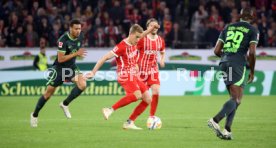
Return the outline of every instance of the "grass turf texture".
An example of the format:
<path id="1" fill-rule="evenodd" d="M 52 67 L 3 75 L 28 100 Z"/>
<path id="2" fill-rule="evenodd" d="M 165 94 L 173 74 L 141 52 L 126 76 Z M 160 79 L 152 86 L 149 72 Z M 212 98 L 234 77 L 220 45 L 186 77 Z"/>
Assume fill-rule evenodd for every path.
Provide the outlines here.
<path id="1" fill-rule="evenodd" d="M 115 96 L 81 96 L 71 104 L 70 109 L 73 119 L 67 120 L 58 105 L 64 97 L 54 96 L 44 107 L 40 114 L 38 128 L 31 128 L 29 122 L 30 113 L 34 108 L 38 98 L 34 96 L 30 97 L 0 97 L 0 148 L 9 147 L 41 147 L 68 147 L 93 147 L 97 148 L 104 147 L 112 148 L 119 147 L 136 147 L 149 148 L 156 147 L 160 148 L 177 147 L 221 147 L 225 148 L 242 147 L 276 147 L 276 113 L 275 109 L 276 101 L 275 96 L 266 97 L 256 96 L 244 96 L 242 103 L 237 112 L 232 129 L 234 137 L 233 141 L 225 141 L 218 139 L 208 127 L 206 121 L 220 110 L 223 103 L 227 100 L 228 96 L 218 96 L 204 97 L 194 96 L 172 97 L 161 97 L 157 114 L 163 122 L 163 126 L 160 130 L 150 131 L 146 129 L 146 122 L 149 112 L 149 108 L 137 119 L 136 125 L 145 128 L 141 131 L 127 131 L 122 129 L 122 125 L 134 108 L 137 102 L 116 111 L 107 122 L 104 120 L 100 108 L 109 106 L 121 97 Z"/>

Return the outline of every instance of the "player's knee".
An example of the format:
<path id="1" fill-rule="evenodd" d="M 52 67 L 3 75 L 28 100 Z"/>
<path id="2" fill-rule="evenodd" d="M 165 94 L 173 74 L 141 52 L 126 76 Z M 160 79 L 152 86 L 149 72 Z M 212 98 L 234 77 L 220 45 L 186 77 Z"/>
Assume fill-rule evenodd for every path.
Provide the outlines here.
<path id="1" fill-rule="evenodd" d="M 87 86 L 85 82 L 83 83 L 81 83 L 78 85 L 79 89 L 84 90 L 85 90 Z"/>
<path id="2" fill-rule="evenodd" d="M 149 104 L 152 102 L 152 99 L 149 93 L 147 92 L 146 91 L 143 95 L 143 101 L 144 101 Z"/>
<path id="3" fill-rule="evenodd" d="M 160 90 L 159 92 L 159 88 L 152 88 L 152 94 L 159 94 Z"/>
<path id="4" fill-rule="evenodd" d="M 160 90 L 158 85 L 152 85 L 154 86 L 150 89 L 152 89 L 152 94 L 159 94 Z"/>
<path id="5" fill-rule="evenodd" d="M 142 98 L 142 94 L 140 90 L 138 90 L 134 92 L 134 94 L 137 99 L 137 100 Z"/>
<path id="6" fill-rule="evenodd" d="M 53 94 L 54 92 L 50 90 L 46 90 L 46 91 L 43 96 L 45 96 L 43 97 L 47 100 L 50 99 L 50 98 Z"/>
<path id="7" fill-rule="evenodd" d="M 86 81 L 82 78 L 80 78 L 78 82 L 78 88 L 82 90 L 85 90 L 87 86 Z"/>
<path id="8" fill-rule="evenodd" d="M 235 101 L 237 104 L 237 105 L 241 104 L 241 99 L 240 98 L 236 96 L 232 96 L 231 99 Z"/>
<path id="9" fill-rule="evenodd" d="M 42 96 L 46 99 L 44 100 L 49 100 L 51 96 L 52 95 L 50 95 L 46 93 Z"/>

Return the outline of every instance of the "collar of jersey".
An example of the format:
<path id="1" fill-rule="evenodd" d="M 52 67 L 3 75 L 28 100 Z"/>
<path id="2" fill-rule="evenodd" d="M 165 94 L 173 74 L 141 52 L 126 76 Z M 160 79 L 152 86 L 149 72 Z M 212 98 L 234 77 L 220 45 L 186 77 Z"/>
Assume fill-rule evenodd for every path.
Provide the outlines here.
<path id="1" fill-rule="evenodd" d="M 134 46 L 130 44 L 127 40 L 129 38 L 125 38 L 127 39 L 124 39 L 124 41 L 127 45 L 132 46 Z"/>
<path id="2" fill-rule="evenodd" d="M 240 22 L 245 22 L 250 24 L 250 22 L 249 21 L 245 21 L 241 19 L 240 18 Z"/>
<path id="3" fill-rule="evenodd" d="M 78 38 L 75 39 L 71 38 L 70 34 L 69 36 L 69 32 L 67 32 L 67 35 L 69 39 L 74 41 L 78 39 Z"/>
<path id="4" fill-rule="evenodd" d="M 146 36 L 149 40 L 154 41 L 158 39 L 158 35 L 157 38 L 153 39 L 151 39 L 148 35 Z"/>

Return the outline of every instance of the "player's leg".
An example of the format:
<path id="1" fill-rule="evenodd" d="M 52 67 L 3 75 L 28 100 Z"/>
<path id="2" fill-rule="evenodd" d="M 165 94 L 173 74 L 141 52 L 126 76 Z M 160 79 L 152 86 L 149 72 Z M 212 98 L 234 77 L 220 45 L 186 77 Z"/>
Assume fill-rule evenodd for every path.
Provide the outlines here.
<path id="1" fill-rule="evenodd" d="M 118 81 L 124 89 L 126 93 L 126 96 L 125 96 L 119 100 L 109 108 L 103 108 L 102 111 L 105 119 L 108 120 L 108 119 L 112 113 L 118 109 L 127 105 L 133 102 L 135 102 L 142 97 L 142 95 L 141 90 L 140 92 L 138 85 L 137 87 L 136 81 L 132 80 L 129 79 L 130 78 L 125 78 L 128 80 L 120 81 Z"/>
<path id="2" fill-rule="evenodd" d="M 138 116 L 142 113 L 144 112 L 144 111 L 151 102 L 151 97 L 149 93 L 149 91 L 145 91 L 142 96 L 142 100 L 136 107 L 131 115 L 130 114 L 129 120 L 134 121 L 135 121 Z"/>
<path id="3" fill-rule="evenodd" d="M 232 111 L 232 109 L 228 107 L 232 107 L 233 104 L 235 104 L 235 100 L 234 102 L 232 98 L 231 100 L 231 94 L 229 88 L 230 84 L 232 84 L 232 82 L 227 81 L 229 80 L 228 77 L 229 71 L 228 67 L 230 67 L 230 64 L 228 63 L 220 63 L 220 69 L 221 71 L 226 73 L 227 75 L 228 76 L 224 77 L 224 81 L 229 92 L 230 99 L 225 103 L 220 111 L 212 118 L 208 120 L 208 125 L 215 133 L 218 137 L 222 137 L 223 136 L 219 125 L 218 123 L 220 122 L 225 115 L 226 112 Z"/>
<path id="4" fill-rule="evenodd" d="M 111 114 L 118 109 L 123 107 L 131 103 L 135 102 L 142 97 L 141 91 L 139 90 L 137 90 L 133 93 L 127 93 L 126 96 L 125 96 L 112 105 L 112 107 L 103 108 L 102 111 L 105 119 L 108 120 Z"/>
<path id="5" fill-rule="evenodd" d="M 54 93 L 56 89 L 56 87 L 49 85 L 48 85 L 46 90 L 44 94 L 40 97 L 36 105 L 34 112 L 31 113 L 31 118 L 30 122 L 32 127 L 37 127 L 38 120 L 38 116 L 40 111 L 43 107 L 47 101 L 47 100 L 51 99 L 50 98 Z"/>
<path id="6" fill-rule="evenodd" d="M 227 117 L 226 122 L 225 129 L 222 134 L 223 135 L 221 138 L 230 140 L 232 139 L 231 130 L 232 121 L 233 121 L 235 114 L 237 108 L 240 103 L 242 97 L 243 91 L 244 80 L 245 74 L 245 67 L 241 65 L 231 64 L 232 65 L 228 66 L 230 72 L 230 68 L 232 68 L 232 76 L 233 80 L 231 82 L 226 81 L 226 84 L 228 84 L 230 83 L 230 85 L 226 85 L 230 95 L 230 99 L 226 102 L 220 112 L 213 118 L 214 122 L 218 123 L 225 117 Z"/>
<path id="7" fill-rule="evenodd" d="M 233 85 L 232 84 L 229 88 L 230 93 L 232 98 L 235 98 L 236 105 L 236 109 L 235 107 L 232 112 L 228 114 L 226 114 L 226 119 L 225 128 L 222 133 L 223 135 L 223 137 L 222 138 L 227 140 L 231 140 L 232 138 L 231 128 L 233 120 L 234 120 L 234 117 L 236 113 L 236 111 L 238 107 L 241 102 L 242 97 L 243 93 L 243 88 L 239 86 Z"/>
<path id="8" fill-rule="evenodd" d="M 46 85 L 47 85 L 46 91 L 45 92 L 39 99 L 36 105 L 35 109 L 33 113 L 31 113 L 31 126 L 33 127 L 37 127 L 38 119 L 38 115 L 40 111 L 43 107 L 45 104 L 50 98 L 54 93 L 57 87 L 63 84 L 60 71 L 55 67 L 53 67 L 53 72 L 52 70 L 49 76 L 49 79 Z"/>
<path id="9" fill-rule="evenodd" d="M 140 89 L 143 94 L 142 95 L 142 100 L 136 107 L 132 113 L 127 121 L 123 124 L 123 128 L 126 129 L 143 129 L 138 127 L 134 124 L 134 122 L 138 116 L 144 112 L 147 107 L 151 102 L 151 97 L 148 90 L 146 89 L 148 89 L 146 85 L 142 82 L 141 81 L 137 81 L 137 83 Z"/>
<path id="10" fill-rule="evenodd" d="M 152 91 L 152 100 L 150 110 L 150 116 L 154 116 L 156 112 L 159 100 L 159 95 L 160 85 L 156 84 L 151 85 L 150 87 Z"/>
<path id="11" fill-rule="evenodd" d="M 231 92 L 231 89 L 232 87 L 236 87 L 238 86 L 231 85 L 230 88 L 230 93 L 231 95 L 229 100 L 225 102 L 221 110 L 220 109 L 220 113 L 219 111 L 216 116 L 214 116 L 213 120 L 217 123 L 219 123 L 224 117 L 229 115 L 230 113 L 236 109 L 238 103 L 237 103 L 235 95 L 232 95 L 236 93 L 236 92 Z M 233 88 L 232 90 L 233 91 Z"/>
<path id="12" fill-rule="evenodd" d="M 155 74 L 151 74 L 149 79 L 148 79 L 147 83 L 150 87 L 152 92 L 152 100 L 150 110 L 150 116 L 154 116 L 156 112 L 159 100 L 159 94 L 160 86 L 159 73 L 153 73 Z"/>
<path id="13" fill-rule="evenodd" d="M 67 98 L 62 102 L 61 101 L 60 106 L 63 111 L 65 116 L 69 119 L 71 118 L 71 113 L 70 113 L 68 105 L 84 91 L 86 87 L 86 81 L 84 77 L 83 78 L 83 74 L 79 73 L 79 71 L 74 71 L 74 76 L 73 74 L 72 78 L 70 77 L 68 78 L 71 78 L 71 81 L 75 83 L 76 85 L 71 91 Z"/>
<path id="14" fill-rule="evenodd" d="M 63 102 L 64 105 L 67 106 L 76 98 L 86 89 L 86 81 L 84 77 L 83 78 L 83 74 L 79 74 L 75 76 L 72 80 L 76 85 L 71 91 L 69 95 Z"/>

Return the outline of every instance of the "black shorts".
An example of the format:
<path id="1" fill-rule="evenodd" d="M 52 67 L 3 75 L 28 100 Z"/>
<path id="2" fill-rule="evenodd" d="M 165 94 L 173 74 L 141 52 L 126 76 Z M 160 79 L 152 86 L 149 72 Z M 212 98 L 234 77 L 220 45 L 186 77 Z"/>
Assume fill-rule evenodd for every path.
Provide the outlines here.
<path id="1" fill-rule="evenodd" d="M 49 73 L 48 77 L 48 81 L 46 85 L 50 85 L 54 87 L 55 87 L 59 86 L 63 84 L 63 82 L 71 82 L 74 77 L 79 74 L 81 74 L 79 68 L 76 66 L 70 68 L 53 66 L 52 68 L 48 69 Z"/>
<path id="2" fill-rule="evenodd" d="M 222 72 L 225 74 L 222 74 L 224 81 L 227 86 L 232 85 L 241 86 L 239 87 L 244 87 L 245 85 L 245 80 L 246 80 L 245 76 L 246 70 L 246 66 L 242 64 L 230 62 L 221 62 L 219 66 L 221 71 Z"/>

